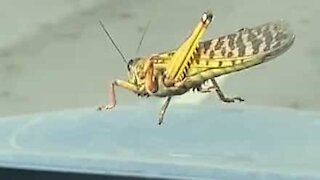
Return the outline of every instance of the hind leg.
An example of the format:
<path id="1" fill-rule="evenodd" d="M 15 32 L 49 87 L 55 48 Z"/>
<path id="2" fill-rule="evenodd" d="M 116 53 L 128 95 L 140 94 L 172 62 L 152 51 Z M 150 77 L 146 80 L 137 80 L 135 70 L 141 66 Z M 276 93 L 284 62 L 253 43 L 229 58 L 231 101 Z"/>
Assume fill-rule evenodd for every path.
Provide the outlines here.
<path id="1" fill-rule="evenodd" d="M 240 97 L 226 97 L 220 88 L 218 84 L 215 80 L 216 79 L 212 79 L 209 81 L 211 81 L 213 85 L 220 100 L 224 102 L 229 103 L 237 101 L 242 102 L 244 101 L 244 99 Z"/>

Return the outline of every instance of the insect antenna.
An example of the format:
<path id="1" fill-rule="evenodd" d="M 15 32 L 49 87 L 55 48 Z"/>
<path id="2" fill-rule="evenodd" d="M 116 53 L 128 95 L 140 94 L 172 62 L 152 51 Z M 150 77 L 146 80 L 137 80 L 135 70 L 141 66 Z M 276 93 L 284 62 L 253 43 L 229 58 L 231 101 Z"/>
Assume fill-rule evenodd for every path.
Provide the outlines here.
<path id="1" fill-rule="evenodd" d="M 140 49 L 144 38 L 149 26 L 151 22 L 151 20 L 150 20 L 144 29 L 144 30 L 139 43 L 136 50 L 136 53 L 137 55 Z"/>
<path id="2" fill-rule="evenodd" d="M 127 64 L 128 62 L 123 54 L 116 44 L 113 40 L 110 34 L 107 30 L 103 24 L 101 20 L 99 20 L 99 22 L 102 28 L 108 37 L 110 41 L 111 41 L 113 45 L 117 50 L 120 55 L 125 63 Z"/>

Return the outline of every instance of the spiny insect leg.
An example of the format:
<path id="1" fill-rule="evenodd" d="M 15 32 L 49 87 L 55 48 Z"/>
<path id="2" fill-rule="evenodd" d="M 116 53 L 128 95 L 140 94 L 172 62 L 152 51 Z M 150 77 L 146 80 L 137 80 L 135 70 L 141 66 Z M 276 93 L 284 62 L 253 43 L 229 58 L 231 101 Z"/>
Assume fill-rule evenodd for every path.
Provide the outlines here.
<path id="1" fill-rule="evenodd" d="M 165 102 L 162 107 L 160 112 L 159 119 L 159 123 L 157 124 L 161 125 L 163 121 L 164 117 L 165 114 L 167 109 L 172 97 L 170 96 L 166 98 Z"/>
<path id="2" fill-rule="evenodd" d="M 171 58 L 170 62 L 167 66 L 167 69 L 165 73 L 166 77 L 164 82 L 167 87 L 172 86 L 176 83 L 183 80 L 184 79 L 187 72 L 196 52 L 198 51 L 199 44 L 213 18 L 213 17 L 212 13 L 208 11 L 209 12 L 205 12 L 201 17 L 201 20 L 196 26 L 190 35 L 179 47 Z"/>
<path id="3" fill-rule="evenodd" d="M 115 107 L 116 103 L 115 86 L 118 86 L 131 91 L 138 92 L 138 87 L 132 84 L 122 80 L 115 80 L 111 85 L 111 92 L 110 90 L 109 95 L 111 99 L 111 103 L 108 105 L 103 105 L 98 107 L 97 110 L 99 110 L 99 111 L 111 109 Z"/>
<path id="4" fill-rule="evenodd" d="M 243 98 L 239 97 L 235 97 L 229 98 L 231 97 L 226 97 L 220 88 L 218 84 L 215 80 L 214 78 L 212 79 L 211 80 L 211 81 L 214 86 L 216 90 L 216 92 L 220 99 L 221 100 L 224 102 L 228 103 L 235 102 L 236 100 L 240 102 L 243 102 L 244 100 Z"/>

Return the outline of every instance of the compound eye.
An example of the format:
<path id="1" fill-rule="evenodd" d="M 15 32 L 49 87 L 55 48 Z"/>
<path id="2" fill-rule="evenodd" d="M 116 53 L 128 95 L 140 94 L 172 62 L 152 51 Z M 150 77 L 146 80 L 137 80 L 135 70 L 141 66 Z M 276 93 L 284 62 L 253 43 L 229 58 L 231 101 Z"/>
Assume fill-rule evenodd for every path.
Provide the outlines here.
<path id="1" fill-rule="evenodd" d="M 133 62 L 133 58 L 132 60 L 131 58 L 127 64 L 127 68 L 129 72 L 130 71 L 132 67 Z"/>

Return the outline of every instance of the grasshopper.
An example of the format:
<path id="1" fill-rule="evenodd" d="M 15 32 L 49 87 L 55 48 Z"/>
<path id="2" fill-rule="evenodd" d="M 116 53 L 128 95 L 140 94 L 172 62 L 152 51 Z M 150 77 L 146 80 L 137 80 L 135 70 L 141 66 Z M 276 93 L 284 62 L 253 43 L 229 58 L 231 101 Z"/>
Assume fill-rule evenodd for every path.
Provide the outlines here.
<path id="1" fill-rule="evenodd" d="M 203 35 L 214 18 L 213 14 L 209 11 L 203 13 L 197 25 L 187 39 L 176 49 L 155 54 L 145 57 L 140 57 L 132 59 L 127 63 L 128 77 L 128 81 L 120 80 L 114 80 L 111 84 L 111 92 L 110 90 L 111 104 L 98 107 L 98 110 L 108 110 L 114 108 L 116 104 L 115 87 L 118 86 L 133 92 L 139 96 L 146 97 L 153 96 L 162 98 L 166 98 L 159 115 L 159 125 L 162 124 L 166 111 L 173 96 L 178 96 L 191 91 L 198 91 L 202 93 L 209 93 L 215 90 L 220 100 L 227 103 L 238 102 L 245 101 L 240 97 L 229 97 L 225 96 L 215 79 L 217 77 L 249 68 L 269 61 L 277 57 L 285 52 L 291 47 L 295 40 L 295 36 L 293 32 L 289 30 L 288 25 L 283 21 L 274 21 L 252 27 L 244 27 L 232 33 L 213 39 L 201 41 Z"/>

